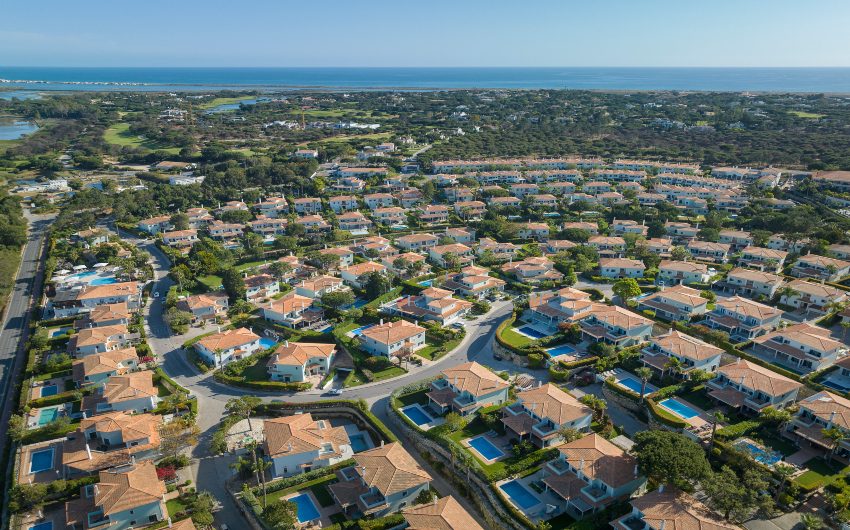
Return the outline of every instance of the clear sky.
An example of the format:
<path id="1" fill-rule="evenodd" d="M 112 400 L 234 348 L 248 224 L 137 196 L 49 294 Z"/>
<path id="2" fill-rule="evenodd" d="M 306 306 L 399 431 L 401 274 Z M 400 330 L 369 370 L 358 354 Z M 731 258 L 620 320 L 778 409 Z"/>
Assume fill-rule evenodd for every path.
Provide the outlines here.
<path id="1" fill-rule="evenodd" d="M 4 0 L 0 5 L 0 65 L 11 66 L 850 66 L 850 0 L 300 0 L 223 0 Z"/>

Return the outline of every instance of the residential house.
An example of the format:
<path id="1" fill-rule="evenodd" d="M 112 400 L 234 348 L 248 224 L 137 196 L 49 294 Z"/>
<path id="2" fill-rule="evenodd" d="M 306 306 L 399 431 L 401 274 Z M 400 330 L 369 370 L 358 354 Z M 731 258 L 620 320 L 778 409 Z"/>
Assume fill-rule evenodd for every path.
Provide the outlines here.
<path id="1" fill-rule="evenodd" d="M 657 276 L 657 284 L 662 285 L 690 284 L 699 283 L 707 283 L 710 278 L 707 265 L 702 263 L 681 261 L 665 260 L 659 264 L 659 272 Z"/>
<path id="2" fill-rule="evenodd" d="M 495 294 L 504 290 L 505 281 L 500 279 L 489 276 L 489 271 L 483 267 L 469 266 L 464 268 L 458 273 L 451 276 L 444 282 L 443 287 L 454 291 L 462 296 L 475 298 L 480 300 L 489 297 L 495 296 Z"/>
<path id="3" fill-rule="evenodd" d="M 690 225 L 689 223 L 668 221 L 665 224 L 666 233 L 677 243 L 686 242 L 695 239 L 699 233 L 699 229 Z"/>
<path id="4" fill-rule="evenodd" d="M 511 196 L 506 197 L 493 197 L 487 200 L 490 207 L 511 208 L 519 208 L 522 202 L 519 198 Z"/>
<path id="5" fill-rule="evenodd" d="M 512 195 L 521 199 L 528 196 L 539 194 L 540 189 L 538 185 L 530 183 L 518 183 L 510 186 L 510 191 Z"/>
<path id="6" fill-rule="evenodd" d="M 192 323 L 206 323 L 221 318 L 225 317 L 229 306 L 227 294 L 221 293 L 204 293 L 206 294 L 191 295 L 177 302 L 178 309 L 191 313 L 192 317 Z"/>
<path id="7" fill-rule="evenodd" d="M 812 447 L 824 452 L 831 454 L 833 458 L 845 463 L 850 462 L 850 442 L 848 438 L 850 434 L 850 400 L 827 391 L 822 391 L 797 402 L 798 408 L 791 422 L 787 425 L 786 430 L 794 436 L 800 447 Z M 845 435 L 834 448 L 834 441 L 824 436 L 823 431 L 829 429 L 837 429 Z"/>
<path id="8" fill-rule="evenodd" d="M 574 397 L 553 384 L 548 383 L 518 393 L 516 402 L 504 408 L 501 419 L 508 437 L 519 441 L 528 440 L 537 447 L 542 448 L 556 446 L 564 441 L 561 435 L 562 429 L 573 429 L 579 432 L 590 432 L 593 410 L 581 403 Z"/>
<path id="9" fill-rule="evenodd" d="M 457 243 L 469 245 L 475 242 L 476 238 L 475 231 L 473 228 L 446 228 L 444 235 L 452 239 Z"/>
<path id="10" fill-rule="evenodd" d="M 591 312 L 597 304 L 592 302 L 588 293 L 570 287 L 566 287 L 557 291 L 533 292 L 529 294 L 529 313 L 532 321 L 553 328 L 564 322 L 576 322 L 589 316 Z"/>
<path id="11" fill-rule="evenodd" d="M 614 530 L 622 530 L 667 529 L 671 530 L 688 529 L 713 530 L 741 530 L 740 526 L 725 521 L 713 511 L 690 495 L 672 488 L 667 489 L 662 485 L 659 489 L 630 500 L 632 511 L 610 523 Z"/>
<path id="12" fill-rule="evenodd" d="M 395 240 L 395 244 L 399 247 L 407 251 L 416 252 L 423 252 L 430 248 L 437 246 L 439 239 L 438 237 L 430 233 L 418 233 L 400 237 Z"/>
<path id="13" fill-rule="evenodd" d="M 339 225 L 339 229 L 349 232 L 363 234 L 369 231 L 375 224 L 362 213 L 358 211 L 351 211 L 339 214 L 337 217 L 337 221 Z"/>
<path id="14" fill-rule="evenodd" d="M 321 298 L 325 294 L 350 289 L 344 285 L 343 280 L 339 278 L 327 275 L 322 275 L 309 279 L 302 280 L 301 283 L 296 285 L 295 289 L 295 293 L 300 296 L 315 299 Z"/>
<path id="15" fill-rule="evenodd" d="M 430 408 L 440 414 L 453 411 L 463 416 L 473 415 L 477 410 L 484 407 L 506 403 L 509 397 L 508 393 L 509 383 L 487 368 L 475 362 L 469 362 L 442 371 L 439 378 L 431 382 L 430 389 L 427 393 Z"/>
<path id="16" fill-rule="evenodd" d="M 107 351 L 86 356 L 72 362 L 72 377 L 78 388 L 91 385 L 101 385 L 110 377 L 116 375 L 123 375 L 137 369 L 139 365 L 139 359 L 135 347 Z"/>
<path id="17" fill-rule="evenodd" d="M 354 262 L 354 254 L 352 250 L 342 247 L 333 247 L 319 250 L 318 253 L 322 255 L 330 255 L 337 256 L 339 259 L 336 265 L 329 268 L 335 268 L 340 269 L 350 267 Z"/>
<path id="18" fill-rule="evenodd" d="M 293 223 L 301 225 L 304 227 L 307 234 L 318 234 L 324 232 L 329 232 L 333 227 L 319 215 L 307 215 L 297 218 Z"/>
<path id="19" fill-rule="evenodd" d="M 423 290 L 419 295 L 400 298 L 386 309 L 392 314 L 398 314 L 407 318 L 435 321 L 444 326 L 458 321 L 468 314 L 473 305 L 470 301 L 453 298 L 452 291 L 433 287 L 429 287 Z"/>
<path id="20" fill-rule="evenodd" d="M 644 491 L 647 480 L 638 473 L 638 467 L 636 459 L 600 435 L 592 433 L 577 440 L 558 446 L 558 456 L 545 465 L 545 477 L 542 482 L 545 490 L 552 493 L 563 501 L 563 505 L 557 507 L 577 519 L 581 519 L 589 515 L 603 510 L 614 503 L 628 499 L 633 495 Z"/>
<path id="21" fill-rule="evenodd" d="M 364 201 L 368 208 L 373 211 L 382 208 L 392 207 L 394 203 L 394 197 L 388 193 L 374 193 L 372 194 L 368 194 L 364 196 Z"/>
<path id="22" fill-rule="evenodd" d="M 449 265 L 446 261 L 447 255 L 452 255 L 456 257 L 459 264 L 462 265 L 470 263 L 473 256 L 473 250 L 469 247 L 463 244 L 457 243 L 432 247 L 428 251 L 429 257 L 433 263 L 441 267 L 445 268 Z"/>
<path id="23" fill-rule="evenodd" d="M 486 204 L 483 202 L 475 200 L 471 200 L 469 201 L 460 201 L 455 203 L 454 206 L 455 213 L 465 220 L 480 218 L 486 213 Z"/>
<path id="24" fill-rule="evenodd" d="M 105 304 L 94 307 L 90 312 L 85 313 L 74 321 L 74 328 L 78 330 L 87 328 L 120 325 L 129 325 L 130 321 L 130 312 L 126 302 L 118 302 L 120 303 Z"/>
<path id="25" fill-rule="evenodd" d="M 369 327 L 361 331 L 359 339 L 364 350 L 373 355 L 388 357 L 394 356 L 401 357 L 409 355 L 419 349 L 425 347 L 425 328 L 404 320 L 393 322 L 384 322 L 382 318 L 380 324 Z"/>
<path id="26" fill-rule="evenodd" d="M 807 311 L 812 310 L 824 313 L 828 312 L 829 307 L 835 304 L 841 304 L 848 300 L 848 296 L 846 291 L 821 283 L 817 283 L 800 279 L 791 281 L 787 284 L 788 292 L 783 291 L 780 301 L 782 304 Z"/>
<path id="27" fill-rule="evenodd" d="M 406 214 L 406 210 L 400 207 L 393 206 L 391 207 L 386 207 L 378 208 L 372 211 L 372 216 L 379 222 L 385 225 L 392 225 L 405 223 L 407 219 Z"/>
<path id="28" fill-rule="evenodd" d="M 324 376 L 329 373 L 337 349 L 333 343 L 286 342 L 278 347 L 269 358 L 267 365 L 269 376 L 272 381 L 293 382 L 305 382 L 311 376 Z"/>
<path id="29" fill-rule="evenodd" d="M 734 230 L 721 230 L 719 233 L 719 242 L 730 245 L 732 251 L 734 252 L 744 248 L 752 246 L 754 242 L 753 238 L 749 232 Z"/>
<path id="30" fill-rule="evenodd" d="M 707 383 L 708 396 L 721 403 L 734 409 L 758 413 L 768 406 L 775 408 L 783 408 L 793 404 L 796 400 L 802 384 L 769 369 L 743 359 L 718 368 L 716 377 Z"/>
<path id="31" fill-rule="evenodd" d="M 217 220 L 210 223 L 207 228 L 211 238 L 217 241 L 229 242 L 242 236 L 244 232 L 244 225 L 233 223 L 225 223 Z"/>
<path id="32" fill-rule="evenodd" d="M 344 282 L 358 289 L 364 289 L 370 275 L 374 273 L 387 274 L 387 268 L 379 262 L 371 261 L 368 261 L 350 266 L 341 270 L 341 277 Z"/>
<path id="33" fill-rule="evenodd" d="M 548 257 L 529 257 L 521 261 L 505 264 L 500 268 L 505 274 L 515 276 L 520 282 L 537 283 L 548 281 L 559 281 L 564 278 L 562 273 L 554 269 L 554 264 Z"/>
<path id="34" fill-rule="evenodd" d="M 314 302 L 313 298 L 306 297 L 296 292 L 291 292 L 276 300 L 270 300 L 267 304 L 260 307 L 265 320 L 278 323 L 287 327 L 296 329 L 311 325 L 322 320 L 324 316 L 323 309 L 316 307 L 312 307 Z"/>
<path id="35" fill-rule="evenodd" d="M 246 300 L 253 301 L 272 297 L 280 292 L 279 281 L 274 277 L 268 274 L 260 274 L 244 278 L 244 283 L 246 291 Z"/>
<path id="36" fill-rule="evenodd" d="M 140 308 L 141 289 L 138 283 L 134 281 L 102 285 L 86 285 L 79 289 L 58 290 L 53 298 L 49 300 L 47 307 L 55 318 L 63 318 L 89 312 L 99 306 L 107 304 L 125 303 L 130 311 Z"/>
<path id="37" fill-rule="evenodd" d="M 448 495 L 432 502 L 402 509 L 402 513 L 407 524 L 406 530 L 484 530 L 453 496 Z"/>
<path id="38" fill-rule="evenodd" d="M 811 254 L 799 257 L 790 271 L 792 275 L 799 277 L 805 277 L 818 278 L 832 282 L 850 274 L 850 262 L 828 257 Z"/>
<path id="39" fill-rule="evenodd" d="M 328 200 L 330 208 L 336 213 L 339 214 L 349 211 L 357 210 L 359 206 L 357 197 L 350 195 L 341 195 L 330 197 Z"/>
<path id="40" fill-rule="evenodd" d="M 550 211 L 557 209 L 558 205 L 558 198 L 551 194 L 537 194 L 535 195 L 531 195 L 530 197 L 534 206 L 542 209 L 546 209 Z"/>
<path id="41" fill-rule="evenodd" d="M 696 338 L 676 330 L 672 330 L 667 334 L 651 338 L 649 345 L 642 350 L 641 360 L 643 364 L 663 374 L 677 373 L 687 378 L 690 372 L 697 370 L 712 373 L 719 368 L 723 350 Z"/>
<path id="42" fill-rule="evenodd" d="M 623 258 L 601 258 L 599 261 L 599 271 L 601 276 L 607 278 L 643 278 L 646 267 L 643 262 L 638 260 Z"/>
<path id="43" fill-rule="evenodd" d="M 646 250 L 663 258 L 669 258 L 671 257 L 674 246 L 671 239 L 663 238 L 652 238 L 645 240 L 642 244 L 645 246 Z"/>
<path id="44" fill-rule="evenodd" d="M 771 361 L 800 373 L 806 374 L 824 369 L 833 365 L 838 359 L 840 354 L 846 352 L 847 347 L 840 342 L 831 338 L 830 330 L 804 322 L 783 328 L 753 339 L 752 351 Z"/>
<path id="45" fill-rule="evenodd" d="M 346 429 L 341 426 L 333 427 L 328 420 L 315 420 L 309 412 L 273 418 L 263 420 L 263 451 L 271 463 L 271 474 L 273 478 L 287 477 L 330 466 L 351 458 L 354 456 Z"/>
<path id="46" fill-rule="evenodd" d="M 728 259 L 728 255 L 731 248 L 730 244 L 693 240 L 688 243 L 686 248 L 695 259 L 709 260 L 719 263 L 725 263 Z"/>
<path id="47" fill-rule="evenodd" d="M 705 325 L 713 329 L 717 329 L 728 333 L 733 341 L 739 342 L 753 339 L 771 331 L 778 326 L 782 314 L 781 310 L 736 295 L 732 297 L 718 299 L 714 310 L 706 314 Z"/>
<path id="48" fill-rule="evenodd" d="M 125 374 L 110 376 L 102 386 L 97 387 L 94 393 L 83 397 L 80 408 L 87 417 L 113 411 L 125 411 L 133 413 L 149 412 L 154 410 L 159 402 L 158 391 L 153 382 L 153 372 L 145 370 Z"/>
<path id="49" fill-rule="evenodd" d="M 108 243 L 109 239 L 109 232 L 99 228 L 92 228 L 74 233 L 70 238 L 71 243 L 80 243 L 84 248 L 89 249 L 101 244 Z"/>
<path id="50" fill-rule="evenodd" d="M 622 237 L 616 236 L 593 236 L 587 241 L 587 245 L 593 247 L 598 253 L 600 257 L 618 258 L 623 256 L 626 250 L 626 242 Z"/>
<path id="51" fill-rule="evenodd" d="M 501 243 L 489 238 L 480 238 L 476 252 L 479 257 L 490 255 L 493 260 L 505 261 L 515 258 L 521 247 L 517 246 L 512 243 Z"/>
<path id="52" fill-rule="evenodd" d="M 784 234 L 773 234 L 768 240 L 767 247 L 771 249 L 784 250 L 790 252 L 801 252 L 809 242 L 807 239 L 801 240 L 787 238 Z"/>
<path id="53" fill-rule="evenodd" d="M 158 478 L 154 462 L 146 461 L 100 471 L 98 483 L 81 486 L 80 497 L 65 503 L 65 524 L 72 530 L 88 530 L 100 527 L 116 530 L 125 530 L 165 521 L 168 515 L 164 500 L 167 488 Z"/>
<path id="54" fill-rule="evenodd" d="M 596 195 L 615 191 L 613 187 L 610 183 L 602 181 L 590 181 L 583 184 L 582 187 L 583 192 L 592 195 Z"/>
<path id="55" fill-rule="evenodd" d="M 751 297 L 762 296 L 766 298 L 772 298 L 782 286 L 784 281 L 781 276 L 767 272 L 764 272 L 741 268 L 736 268 L 729 272 L 724 280 L 721 284 L 724 290 Z"/>
<path id="56" fill-rule="evenodd" d="M 258 217 L 258 218 L 248 223 L 252 232 L 260 235 L 265 242 L 273 241 L 275 237 L 285 235 L 289 224 L 288 218 L 276 218 Z"/>
<path id="57" fill-rule="evenodd" d="M 547 223 L 533 222 L 528 222 L 518 226 L 518 237 L 522 239 L 529 239 L 533 238 L 542 241 L 548 239 L 550 232 L 550 228 Z"/>
<path id="58" fill-rule="evenodd" d="M 556 254 L 567 251 L 577 246 L 577 244 L 567 240 L 557 240 L 549 239 L 544 246 L 543 251 L 546 254 Z"/>
<path id="59" fill-rule="evenodd" d="M 599 232 L 597 223 L 580 221 L 581 222 L 567 222 L 562 225 L 562 230 L 573 230 L 586 232 L 591 236 L 598 235 Z"/>
<path id="60" fill-rule="evenodd" d="M 831 255 L 837 258 L 842 260 L 846 260 L 850 259 L 850 245 L 842 244 L 833 244 L 828 246 L 828 250 Z"/>
<path id="61" fill-rule="evenodd" d="M 260 337 L 247 328 L 238 328 L 216 333 L 202 338 L 194 344 L 195 351 L 211 366 L 219 367 L 233 361 L 239 360 L 261 350 Z"/>
<path id="62" fill-rule="evenodd" d="M 583 339 L 593 342 L 604 342 L 621 347 L 625 347 L 646 342 L 652 335 L 653 321 L 619 306 L 609 306 L 602 304 L 596 304 L 592 309 L 589 316 L 580 322 Z"/>
<path id="63" fill-rule="evenodd" d="M 254 205 L 260 216 L 271 218 L 279 218 L 289 213 L 289 204 L 285 197 L 270 197 Z"/>
<path id="64" fill-rule="evenodd" d="M 787 256 L 787 252 L 781 250 L 777 250 L 759 247 L 749 246 L 741 250 L 741 254 L 738 260 L 738 264 L 764 271 L 776 273 L 780 271 Z"/>
<path id="65" fill-rule="evenodd" d="M 422 492 L 429 489 L 432 478 L 398 442 L 393 442 L 355 454 L 356 465 L 337 471 L 338 481 L 328 487 L 330 493 L 345 513 L 354 516 L 353 514 L 371 515 L 378 517 L 397 512 L 405 507 L 414 505 L 417 498 Z"/>
<path id="66" fill-rule="evenodd" d="M 80 330 L 70 338 L 66 347 L 69 354 L 77 358 L 127 347 L 139 338 L 139 333 L 130 333 L 126 325 L 122 324 L 115 325 L 86 328 Z"/>
<path id="67" fill-rule="evenodd" d="M 313 214 L 317 214 L 321 212 L 323 207 L 321 199 L 313 197 L 303 197 L 294 199 L 293 202 L 294 211 L 298 214 L 302 215 Z"/>
<path id="68" fill-rule="evenodd" d="M 139 230 L 147 233 L 153 235 L 169 230 L 173 227 L 170 216 L 157 216 L 142 220 L 137 223 L 137 227 Z"/>
<path id="69" fill-rule="evenodd" d="M 646 237 L 649 228 L 643 223 L 638 223 L 637 221 L 629 220 L 620 220 L 614 219 L 609 228 L 616 234 L 634 234 Z"/>
<path id="70" fill-rule="evenodd" d="M 421 209 L 419 216 L 420 221 L 429 225 L 434 224 L 446 223 L 448 221 L 449 209 L 448 207 L 444 205 L 430 204 Z"/>
<path id="71" fill-rule="evenodd" d="M 638 300 L 638 309 L 652 311 L 659 318 L 669 321 L 677 321 L 688 322 L 706 313 L 708 300 L 702 297 L 700 291 L 680 284 L 665 288 Z"/>

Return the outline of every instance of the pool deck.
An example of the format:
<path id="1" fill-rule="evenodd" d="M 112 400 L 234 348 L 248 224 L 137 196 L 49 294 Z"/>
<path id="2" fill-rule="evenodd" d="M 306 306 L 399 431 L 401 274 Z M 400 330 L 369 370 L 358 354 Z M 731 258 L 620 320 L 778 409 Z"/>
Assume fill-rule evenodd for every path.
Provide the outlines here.
<path id="1" fill-rule="evenodd" d="M 23 446 L 19 452 L 17 470 L 17 482 L 23 484 L 28 484 L 49 483 L 62 478 L 61 464 L 63 452 L 63 445 L 64 437 L 60 438 Z M 32 453 L 53 448 L 53 464 L 51 468 L 37 473 L 30 473 L 30 463 Z M 64 525 L 60 527 L 53 526 L 55 528 L 64 528 Z"/>
<path id="2" fill-rule="evenodd" d="M 686 422 L 693 427 L 698 429 L 712 423 L 711 416 L 705 411 L 693 404 L 679 397 L 672 397 L 669 398 L 682 404 L 697 412 L 697 415 L 687 419 L 680 416 L 676 413 L 659 403 L 659 406 L 667 412 Z"/>
<path id="3" fill-rule="evenodd" d="M 495 437 L 487 433 L 484 433 L 467 438 L 462 440 L 461 443 L 467 450 L 484 463 L 489 464 L 505 459 L 511 455 L 512 442 L 505 437 Z M 475 448 L 470 445 L 470 440 L 479 438 L 483 437 L 485 438 L 503 453 L 500 457 L 493 459 L 488 459 Z"/>
<path id="4" fill-rule="evenodd" d="M 546 491 L 539 493 L 532 488 L 530 484 L 536 482 L 541 481 L 546 475 L 545 471 L 542 469 L 526 477 L 520 478 L 507 478 L 495 483 L 500 494 L 518 510 L 534 522 L 551 518 L 556 516 L 563 512 L 561 508 L 566 504 L 563 500 L 552 492 Z M 541 502 L 526 509 L 524 509 L 513 501 L 499 486 L 514 481 L 519 483 Z M 559 507 L 558 510 L 550 513 L 546 513 L 546 504 Z"/>
<path id="5" fill-rule="evenodd" d="M 42 397 L 41 393 L 41 389 L 46 386 L 55 385 L 57 386 L 57 393 L 62 393 L 65 391 L 65 387 L 66 381 L 72 379 L 69 377 L 61 377 L 47 380 L 42 382 L 37 386 L 30 387 L 30 399 L 38 399 Z"/>
<path id="6" fill-rule="evenodd" d="M 341 512 L 341 508 L 338 504 L 334 504 L 328 507 L 322 507 L 310 489 L 304 489 L 281 498 L 284 500 L 288 500 L 299 496 L 303 494 L 309 497 L 318 511 L 320 516 L 318 520 L 320 528 L 324 528 L 333 524 L 330 517 L 335 514 Z M 295 525 L 299 528 L 303 528 L 315 526 L 315 521 L 308 523 L 299 523 L 296 518 Z"/>
<path id="7" fill-rule="evenodd" d="M 418 407 L 422 412 L 432 419 L 432 422 L 416 426 L 421 430 L 426 431 L 445 423 L 445 419 L 442 417 L 433 413 L 421 405 L 416 404 L 406 406 L 401 409 L 402 413 L 416 425 L 416 422 L 406 414 L 406 409 Z"/>

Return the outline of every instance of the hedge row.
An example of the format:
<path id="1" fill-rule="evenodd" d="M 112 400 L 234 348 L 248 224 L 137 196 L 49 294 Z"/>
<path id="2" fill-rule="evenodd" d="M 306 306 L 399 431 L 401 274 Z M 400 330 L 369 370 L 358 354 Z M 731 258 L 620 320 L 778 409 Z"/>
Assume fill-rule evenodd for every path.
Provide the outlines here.
<path id="1" fill-rule="evenodd" d="M 735 424 L 729 425 L 725 427 L 718 429 L 715 436 L 722 439 L 735 439 L 753 432 L 761 426 L 761 422 L 754 420 L 745 420 Z"/>
<path id="2" fill-rule="evenodd" d="M 303 473 L 273 481 L 266 484 L 266 492 L 270 493 L 286 489 L 303 484 L 310 481 L 334 474 L 338 470 L 356 465 L 356 461 L 352 458 L 333 465 L 316 469 Z M 256 486 L 250 490 L 255 495 L 262 495 L 262 486 Z"/>
<path id="3" fill-rule="evenodd" d="M 665 410 L 651 399 L 647 398 L 645 402 L 652 417 L 659 422 L 674 428 L 684 429 L 688 427 L 688 423 L 669 412 Z"/>
<path id="4" fill-rule="evenodd" d="M 298 392 L 312 389 L 312 384 L 307 382 L 298 382 L 264 381 L 248 381 L 239 377 L 226 374 L 220 370 L 214 372 L 214 379 L 221 383 L 244 388 L 266 391 L 287 392 Z"/>

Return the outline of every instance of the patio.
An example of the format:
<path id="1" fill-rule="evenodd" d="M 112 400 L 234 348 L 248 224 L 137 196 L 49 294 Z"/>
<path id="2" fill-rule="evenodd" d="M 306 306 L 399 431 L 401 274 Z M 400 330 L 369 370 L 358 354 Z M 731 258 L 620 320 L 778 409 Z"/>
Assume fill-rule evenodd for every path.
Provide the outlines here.
<path id="1" fill-rule="evenodd" d="M 564 500 L 552 492 L 547 490 L 543 480 L 552 474 L 546 472 L 545 467 L 528 476 L 521 478 L 510 478 L 499 481 L 496 485 L 500 493 L 516 508 L 534 522 L 550 519 L 564 512 L 561 507 L 565 505 Z M 502 487 L 506 484 L 514 482 L 522 486 L 538 503 L 524 507 L 522 502 L 508 494 Z"/>

